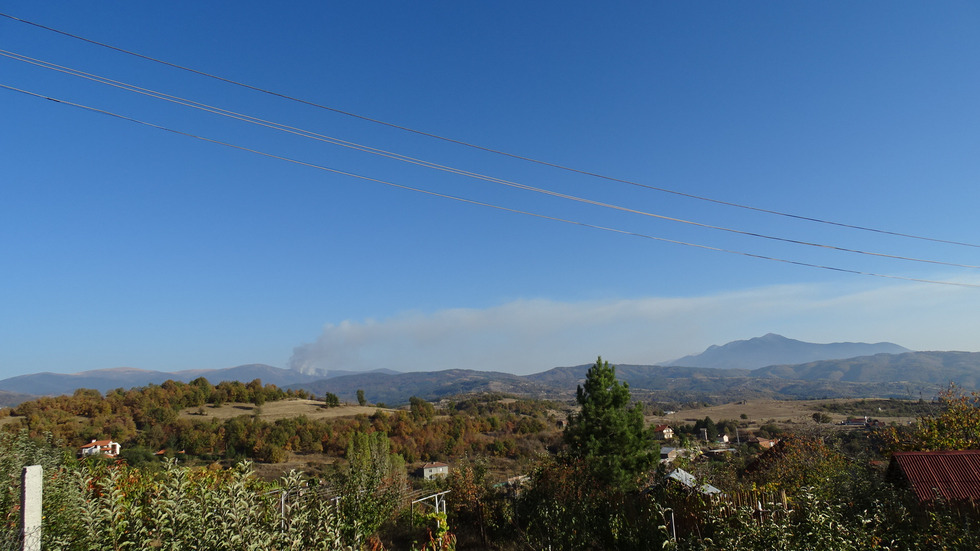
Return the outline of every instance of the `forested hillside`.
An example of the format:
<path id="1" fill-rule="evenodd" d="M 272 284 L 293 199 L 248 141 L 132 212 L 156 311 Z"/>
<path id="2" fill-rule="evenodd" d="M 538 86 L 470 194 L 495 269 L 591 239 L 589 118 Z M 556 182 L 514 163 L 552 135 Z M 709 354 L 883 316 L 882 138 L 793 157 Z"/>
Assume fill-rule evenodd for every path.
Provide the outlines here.
<path id="1" fill-rule="evenodd" d="M 342 456 L 354 432 L 380 432 L 390 436 L 393 451 L 409 461 L 429 461 L 472 454 L 514 459 L 544 452 L 556 439 L 556 426 L 567 407 L 540 401 L 501 400 L 499 395 L 486 395 L 449 404 L 439 412 L 428 401 L 413 397 L 408 408 L 398 410 L 376 407 L 372 413 L 316 419 L 303 415 L 266 421 L 260 411 L 268 402 L 288 400 L 309 401 L 306 391 L 283 390 L 256 380 L 250 383 L 224 382 L 214 387 L 202 377 L 188 384 L 172 381 L 124 391 L 120 389 L 102 396 L 98 391 L 81 389 L 71 396 L 47 397 L 23 403 L 13 409 L 2 410 L 6 418 L 3 428 L 8 431 L 26 430 L 33 438 L 48 435 L 73 447 L 107 438 L 123 444 L 123 456 L 132 463 L 142 463 L 161 451 L 168 456 L 177 453 L 207 461 L 249 459 L 273 463 L 283 462 L 289 454 L 320 454 Z M 223 418 L 208 413 L 224 404 L 232 404 L 241 414 Z"/>

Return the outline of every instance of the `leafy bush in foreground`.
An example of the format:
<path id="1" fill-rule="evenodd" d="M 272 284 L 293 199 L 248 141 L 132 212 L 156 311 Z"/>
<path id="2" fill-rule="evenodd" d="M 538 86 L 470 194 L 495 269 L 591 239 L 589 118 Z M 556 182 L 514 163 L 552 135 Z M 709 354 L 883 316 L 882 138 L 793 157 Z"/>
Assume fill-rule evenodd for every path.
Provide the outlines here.
<path id="1" fill-rule="evenodd" d="M 297 473 L 291 473 L 275 483 L 264 482 L 251 475 L 250 463 L 241 463 L 232 470 L 188 469 L 170 461 L 159 471 L 142 470 L 96 458 L 80 462 L 64 455 L 48 443 L 35 441 L 22 435 L 0 435 L 0 468 L 6 484 L 0 496 L 5 537 L 0 542 L 0 549 L 18 549 L 20 474 L 23 465 L 40 464 L 44 469 L 44 485 L 42 547 L 49 550 L 132 549 L 266 550 L 349 549 L 360 548 L 361 540 L 342 541 L 342 522 L 330 501 L 305 484 Z M 359 531 L 349 530 L 356 537 Z"/>

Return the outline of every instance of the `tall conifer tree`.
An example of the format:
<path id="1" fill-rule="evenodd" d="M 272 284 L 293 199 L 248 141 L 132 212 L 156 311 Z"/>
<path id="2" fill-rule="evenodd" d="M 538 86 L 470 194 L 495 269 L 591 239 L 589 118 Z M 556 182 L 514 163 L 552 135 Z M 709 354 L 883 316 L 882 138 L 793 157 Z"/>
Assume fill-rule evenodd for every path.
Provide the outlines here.
<path id="1" fill-rule="evenodd" d="M 653 466 L 658 458 L 659 452 L 656 448 L 652 433 L 645 429 L 641 403 L 632 404 L 628 384 L 616 381 L 615 368 L 600 358 L 588 371 L 584 385 L 577 388 L 577 400 L 582 410 L 572 417 L 564 437 L 571 457 L 585 459 L 597 477 L 613 486 L 624 487 L 634 483 L 639 475 Z"/>

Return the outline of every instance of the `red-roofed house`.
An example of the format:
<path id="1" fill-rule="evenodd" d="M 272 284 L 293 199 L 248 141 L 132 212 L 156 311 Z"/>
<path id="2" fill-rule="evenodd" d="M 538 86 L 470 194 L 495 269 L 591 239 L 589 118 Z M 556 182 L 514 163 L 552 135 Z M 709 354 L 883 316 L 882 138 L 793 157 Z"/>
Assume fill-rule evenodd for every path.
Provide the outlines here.
<path id="1" fill-rule="evenodd" d="M 654 427 L 654 433 L 656 438 L 660 440 L 668 440 L 673 439 L 674 433 L 671 427 L 667 425 L 658 425 Z"/>
<path id="2" fill-rule="evenodd" d="M 907 483 L 921 502 L 930 502 L 938 497 L 948 502 L 980 502 L 980 450 L 959 450 L 957 451 L 931 451 L 895 452 L 892 456 L 888 472 L 890 478 Z"/>
<path id="3" fill-rule="evenodd" d="M 770 439 L 759 437 L 753 437 L 748 440 L 748 443 L 758 445 L 760 449 L 764 450 L 773 448 L 779 441 L 779 439 Z"/>
<path id="4" fill-rule="evenodd" d="M 104 455 L 108 457 L 116 457 L 120 452 L 121 447 L 119 443 L 114 442 L 110 440 L 93 440 L 90 443 L 85 445 L 80 448 L 80 453 L 83 457 L 93 455 Z"/>

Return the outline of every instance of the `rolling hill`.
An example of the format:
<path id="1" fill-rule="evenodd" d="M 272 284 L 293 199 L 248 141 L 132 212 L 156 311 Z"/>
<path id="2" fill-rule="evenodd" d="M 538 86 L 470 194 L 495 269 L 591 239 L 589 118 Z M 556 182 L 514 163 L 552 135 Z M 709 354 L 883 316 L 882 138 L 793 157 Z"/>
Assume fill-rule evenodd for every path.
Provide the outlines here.
<path id="1" fill-rule="evenodd" d="M 820 380 L 865 383 L 882 383 L 902 381 L 943 385 L 953 382 L 965 388 L 980 388 L 980 353 L 968 352 L 910 352 L 902 354 L 881 354 L 838 360 L 826 360 L 794 365 L 770 366 L 753 371 L 753 376 L 808 381 Z"/>
<path id="2" fill-rule="evenodd" d="M 754 398 L 799 399 L 877 397 L 906 398 L 931 397 L 954 381 L 966 391 L 980 389 L 980 353 L 950 352 L 909 352 L 902 354 L 879 354 L 839 360 L 826 360 L 797 365 L 772 366 L 751 370 L 666 366 L 617 365 L 617 378 L 629 384 L 634 398 L 646 401 L 719 403 Z M 405 403 L 411 395 L 434 400 L 458 394 L 477 392 L 498 392 L 529 397 L 571 400 L 578 385 L 583 382 L 589 365 L 554 368 L 544 372 L 525 376 L 460 369 L 432 372 L 418 372 L 384 376 L 374 375 L 349 375 L 290 387 L 307 389 L 320 396 L 329 391 L 351 402 L 358 389 L 364 390 L 368 401 L 394 405 Z"/>
<path id="3" fill-rule="evenodd" d="M 38 396 L 29 394 L 19 393 L 0 390 L 0 407 L 14 407 L 24 402 L 38 398 Z"/>
<path id="4" fill-rule="evenodd" d="M 345 371 L 330 371 L 327 375 L 311 376 L 294 371 L 261 364 L 248 364 L 229 368 L 209 370 L 187 370 L 172 372 L 165 372 L 122 367 L 87 371 L 69 374 L 53 373 L 48 372 L 18 376 L 0 380 L 0 390 L 35 395 L 53 395 L 70 394 L 79 388 L 95 389 L 104 392 L 118 388 L 129 388 L 164 383 L 167 379 L 184 382 L 188 382 L 202 376 L 214 385 L 222 381 L 234 381 L 249 382 L 258 378 L 265 384 L 272 384 L 283 387 L 298 383 L 309 383 L 331 377 L 350 375 L 355 372 Z M 381 373 L 389 374 L 395 372 L 381 369 Z"/>
<path id="5" fill-rule="evenodd" d="M 418 396 L 432 401 L 454 395 L 479 392 L 495 392 L 531 396 L 542 396 L 553 393 L 553 387 L 536 383 L 521 376 L 499 372 L 490 372 L 460 369 L 441 371 L 386 374 L 370 373 L 341 376 L 305 384 L 294 384 L 286 388 L 303 389 L 322 397 L 328 391 L 347 401 L 355 401 L 357 390 L 363 390 L 369 403 L 385 403 L 391 405 L 405 403 L 412 396 Z"/>
<path id="6" fill-rule="evenodd" d="M 930 397 L 953 381 L 965 390 L 980 389 L 980 352 L 913 352 L 892 343 L 846 343 L 814 344 L 770 334 L 762 337 L 710 347 L 703 354 L 682 358 L 676 361 L 706 364 L 701 366 L 618 365 L 617 378 L 628 383 L 635 398 L 661 402 L 721 402 L 752 398 L 794 399 L 844 397 Z M 369 372 L 331 371 L 326 378 L 260 364 L 251 364 L 224 369 L 165 372 L 120 368 L 69 374 L 40 373 L 0 380 L 0 391 L 34 395 L 66 394 L 77 388 L 94 388 L 104 392 L 113 388 L 143 386 L 172 379 L 186 382 L 202 376 L 215 383 L 225 380 L 250 381 L 256 379 L 285 388 L 304 389 L 322 397 L 328 391 L 347 401 L 354 401 L 358 390 L 363 390 L 369 403 L 404 404 L 412 395 L 433 400 L 455 395 L 479 392 L 495 392 L 522 396 L 568 400 L 573 398 L 577 386 L 584 380 L 589 365 L 558 367 L 524 377 L 508 373 L 454 369 L 432 372 L 399 373 L 388 369 Z M 755 364 L 788 357 L 808 359 L 800 362 L 775 362 L 760 366 Z M 833 356 L 855 354 L 840 359 Z"/>

